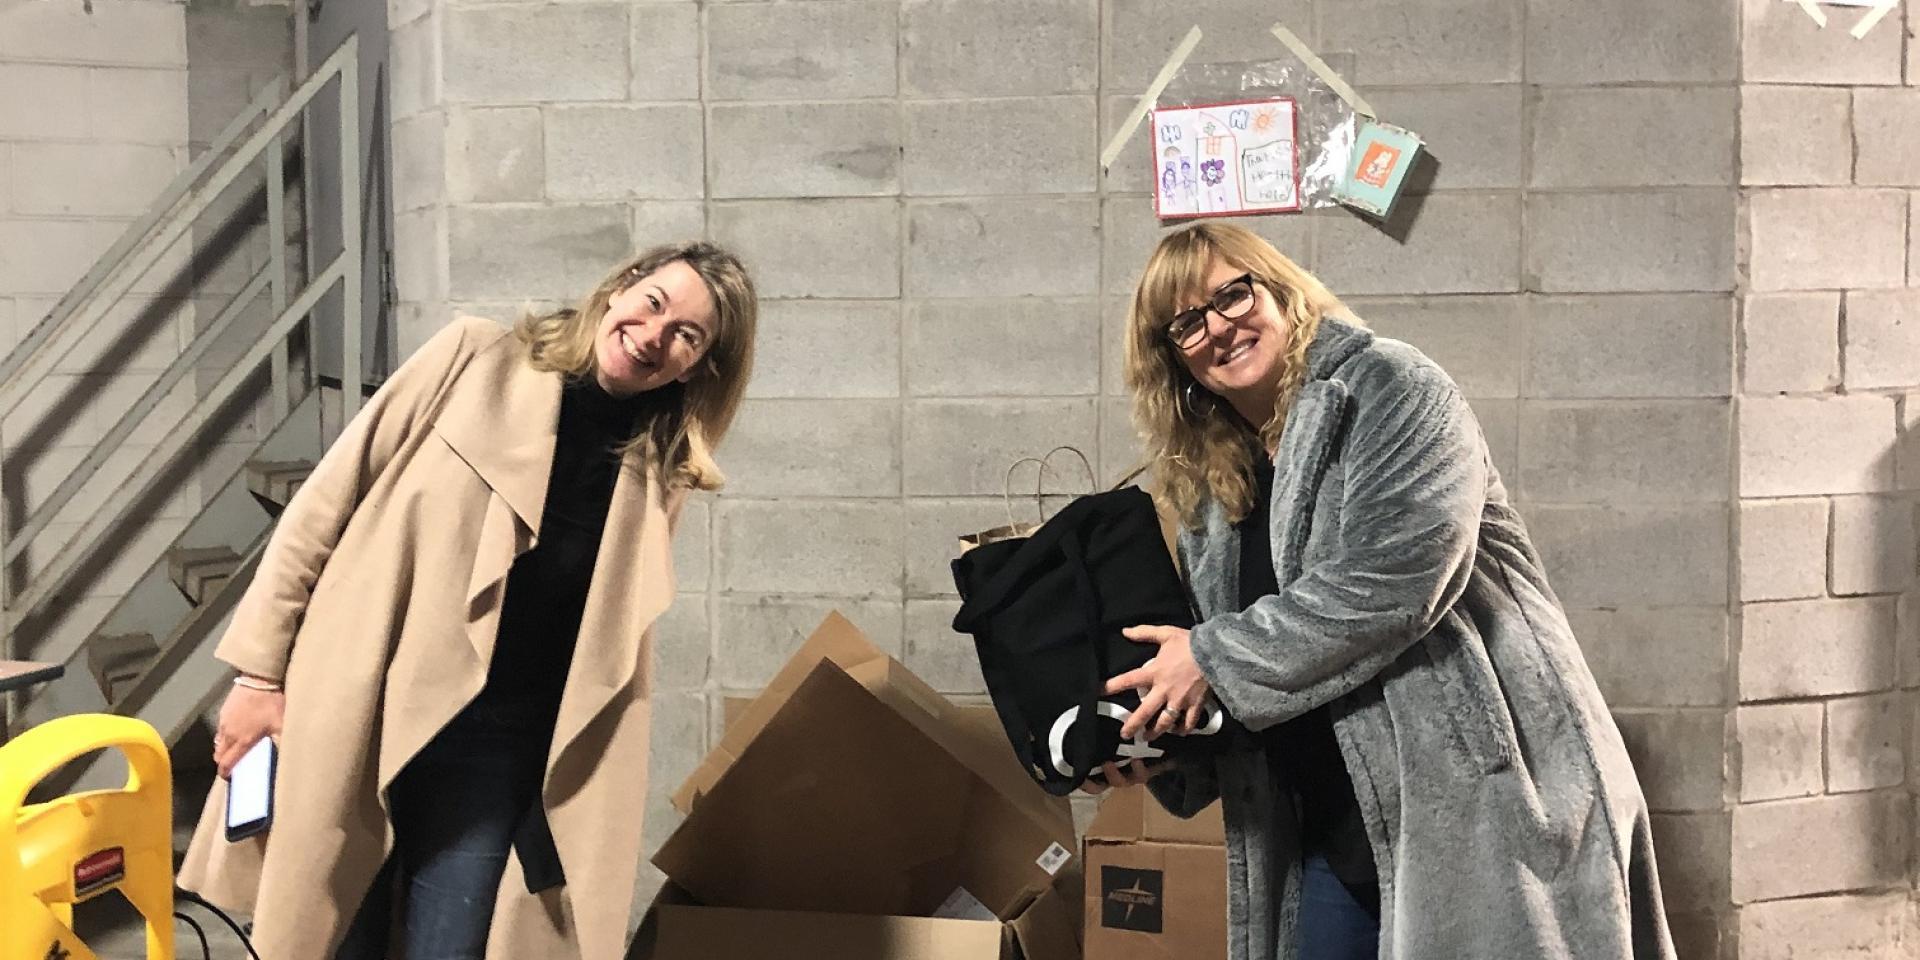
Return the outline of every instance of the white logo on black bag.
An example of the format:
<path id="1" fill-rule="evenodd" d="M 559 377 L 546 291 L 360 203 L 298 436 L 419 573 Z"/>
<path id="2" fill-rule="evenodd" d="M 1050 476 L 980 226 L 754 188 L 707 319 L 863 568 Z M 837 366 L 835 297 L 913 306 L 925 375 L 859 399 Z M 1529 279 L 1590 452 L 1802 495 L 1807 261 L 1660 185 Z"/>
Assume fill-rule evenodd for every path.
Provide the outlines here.
<path id="1" fill-rule="evenodd" d="M 1073 776 L 1074 766 L 1065 753 L 1065 738 L 1079 712 L 1079 706 L 1073 706 L 1064 711 L 1052 725 L 1048 739 L 1049 755 L 1055 769 L 1063 776 Z M 1165 751 L 1150 744 L 1144 729 L 1130 741 L 1121 741 L 1117 746 L 1111 760 L 1149 760 L 1164 757 Z M 1205 722 L 1186 736 L 1209 736 L 1219 733 L 1223 729 L 1225 713 L 1216 706 L 1210 703 L 1202 706 Z M 1104 700 L 1098 703 L 1097 709 L 1100 716 L 1110 718 L 1123 725 L 1132 717 L 1132 711 L 1127 707 Z"/>

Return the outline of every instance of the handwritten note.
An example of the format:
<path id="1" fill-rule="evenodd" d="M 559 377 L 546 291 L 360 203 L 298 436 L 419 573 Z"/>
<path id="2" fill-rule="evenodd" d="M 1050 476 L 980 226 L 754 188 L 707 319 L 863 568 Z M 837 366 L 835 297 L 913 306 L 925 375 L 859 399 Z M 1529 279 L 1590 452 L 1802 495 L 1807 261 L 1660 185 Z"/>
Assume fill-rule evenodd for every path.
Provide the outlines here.
<path id="1" fill-rule="evenodd" d="M 1283 98 L 1157 109 L 1152 119 L 1156 213 L 1162 218 L 1235 215 L 1251 213 L 1296 211 L 1301 210 L 1297 134 L 1297 108 L 1293 99 Z"/>

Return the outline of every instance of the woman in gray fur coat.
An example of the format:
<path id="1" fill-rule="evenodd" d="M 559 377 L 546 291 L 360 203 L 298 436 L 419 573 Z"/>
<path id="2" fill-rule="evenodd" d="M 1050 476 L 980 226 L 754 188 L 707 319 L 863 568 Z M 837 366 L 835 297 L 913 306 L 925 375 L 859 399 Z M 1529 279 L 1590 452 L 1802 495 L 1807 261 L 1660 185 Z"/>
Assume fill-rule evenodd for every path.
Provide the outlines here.
<path id="1" fill-rule="evenodd" d="M 1143 702 L 1122 736 L 1191 728 L 1211 695 L 1252 733 L 1246 745 L 1202 764 L 1106 773 L 1110 782 L 1143 782 L 1174 815 L 1189 816 L 1220 798 L 1227 826 L 1230 960 L 1672 958 L 1645 803 L 1622 741 L 1457 385 L 1418 350 L 1367 332 L 1323 285 L 1249 230 L 1208 222 L 1166 236 L 1150 258 L 1132 301 L 1126 343 L 1128 383 L 1164 507 L 1180 518 L 1179 554 L 1203 621 L 1191 630 L 1143 624 L 1128 636 L 1160 648 L 1149 665 L 1114 679 L 1109 692 L 1138 688 Z"/>

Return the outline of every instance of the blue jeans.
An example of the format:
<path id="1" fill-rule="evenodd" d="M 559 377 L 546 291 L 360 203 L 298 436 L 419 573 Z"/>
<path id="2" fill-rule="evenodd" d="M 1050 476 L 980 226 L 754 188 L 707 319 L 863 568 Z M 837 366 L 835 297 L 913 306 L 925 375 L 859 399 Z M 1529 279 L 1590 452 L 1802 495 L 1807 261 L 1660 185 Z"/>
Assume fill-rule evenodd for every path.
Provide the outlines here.
<path id="1" fill-rule="evenodd" d="M 396 902 L 401 906 L 404 955 L 410 960 L 484 960 L 488 929 L 515 828 L 539 793 L 550 735 L 538 725 L 500 711 L 470 708 L 431 741 L 397 776 L 388 792 L 395 839 L 395 850 L 376 876 L 335 956 L 337 960 L 385 960 Z"/>
<path id="2" fill-rule="evenodd" d="M 1371 902 L 1367 902 L 1369 891 L 1351 889 L 1335 875 L 1324 857 L 1310 854 L 1303 863 L 1303 876 L 1298 917 L 1300 949 L 1297 960 L 1376 960 L 1379 948 L 1379 908 L 1377 887 L 1371 889 Z"/>

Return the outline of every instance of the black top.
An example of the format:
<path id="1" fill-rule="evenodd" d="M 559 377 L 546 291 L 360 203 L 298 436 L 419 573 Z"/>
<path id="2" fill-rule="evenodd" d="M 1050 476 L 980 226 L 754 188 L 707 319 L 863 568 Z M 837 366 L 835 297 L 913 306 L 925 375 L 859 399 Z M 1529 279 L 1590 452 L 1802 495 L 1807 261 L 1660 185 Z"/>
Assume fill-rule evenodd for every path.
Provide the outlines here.
<path id="1" fill-rule="evenodd" d="M 550 731 L 557 715 L 580 626 L 620 462 L 619 448 L 632 438 L 640 408 L 639 398 L 620 399 L 609 396 L 591 379 L 569 382 L 563 387 L 554 457 L 536 545 L 517 558 L 509 572 L 489 674 L 475 704 L 539 724 Z"/>
<path id="2" fill-rule="evenodd" d="M 1300 804 L 1304 853 L 1324 855 L 1337 878 L 1350 886 L 1377 883 L 1377 872 L 1348 771 L 1335 738 L 1330 711 L 1323 705 L 1261 733 L 1271 758 L 1284 773 Z M 1279 593 L 1270 538 L 1274 466 L 1262 451 L 1254 455 L 1255 484 L 1253 511 L 1236 525 L 1241 541 L 1239 602 L 1243 611 L 1262 597 Z"/>

